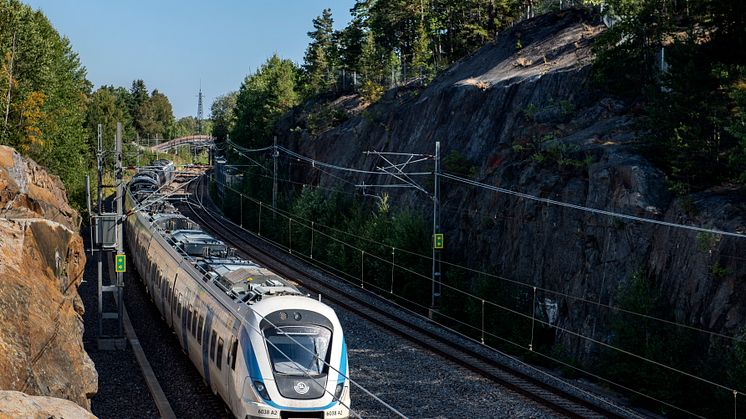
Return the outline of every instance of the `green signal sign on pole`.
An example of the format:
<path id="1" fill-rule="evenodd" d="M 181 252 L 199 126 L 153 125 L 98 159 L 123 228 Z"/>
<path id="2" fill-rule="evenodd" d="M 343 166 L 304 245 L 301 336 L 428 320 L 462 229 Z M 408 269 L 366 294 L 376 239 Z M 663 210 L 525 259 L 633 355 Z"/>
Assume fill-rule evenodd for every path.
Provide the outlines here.
<path id="1" fill-rule="evenodd" d="M 115 270 L 117 273 L 121 273 L 126 272 L 126 255 L 122 254 L 118 254 L 116 255 L 115 264 Z"/>
<path id="2" fill-rule="evenodd" d="M 441 233 L 437 233 L 439 234 L 434 234 L 434 248 L 437 249 L 443 249 L 444 245 L 444 235 Z"/>

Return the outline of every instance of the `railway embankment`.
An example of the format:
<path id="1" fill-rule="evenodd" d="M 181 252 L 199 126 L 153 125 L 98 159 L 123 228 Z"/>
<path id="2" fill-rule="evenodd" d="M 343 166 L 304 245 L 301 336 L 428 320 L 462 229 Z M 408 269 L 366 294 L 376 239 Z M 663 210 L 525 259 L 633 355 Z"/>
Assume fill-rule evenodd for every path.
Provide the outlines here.
<path id="1" fill-rule="evenodd" d="M 0 414 L 18 417 L 60 416 L 63 411 L 70 417 L 86 417 L 83 409 L 90 410 L 90 400 L 98 390 L 98 374 L 83 346 L 83 305 L 77 291 L 82 279 L 86 260 L 83 241 L 79 233 L 81 216 L 69 205 L 65 189 L 60 180 L 29 159 L 8 147 L 0 146 L 0 389 L 7 390 L 0 393 Z"/>

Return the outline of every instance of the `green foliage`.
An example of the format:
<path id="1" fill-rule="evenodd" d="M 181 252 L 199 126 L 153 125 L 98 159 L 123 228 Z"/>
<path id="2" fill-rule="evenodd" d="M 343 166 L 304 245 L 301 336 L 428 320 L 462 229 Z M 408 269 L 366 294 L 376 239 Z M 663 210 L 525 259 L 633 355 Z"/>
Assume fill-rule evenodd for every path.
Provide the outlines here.
<path id="1" fill-rule="evenodd" d="M 198 135 L 199 133 L 198 121 L 196 117 L 192 116 L 188 116 L 176 120 L 174 124 L 171 136 L 175 138 L 179 138 L 194 135 Z M 202 134 L 207 135 L 214 131 L 212 119 L 202 120 Z"/>
<path id="2" fill-rule="evenodd" d="M 384 92 L 384 87 L 370 80 L 366 80 L 363 84 L 361 90 L 361 94 L 365 101 L 369 103 L 374 103 L 378 101 L 382 96 Z"/>
<path id="3" fill-rule="evenodd" d="M 136 135 L 127 103 L 126 89 L 123 94 L 112 86 L 104 86 L 95 91 L 90 97 L 85 122 L 88 133 L 89 148 L 94 151 L 97 147 L 98 125 L 102 124 L 102 136 L 104 150 L 113 150 L 116 131 L 117 122 L 121 122 L 123 126 L 123 142 L 128 143 L 135 140 Z M 105 163 L 111 167 L 114 163 L 114 153 L 107 153 L 105 157 Z"/>
<path id="4" fill-rule="evenodd" d="M 475 178 L 477 169 L 476 165 L 475 165 L 458 151 L 457 150 L 453 150 L 445 156 L 442 161 L 444 170 L 449 173 L 468 178 Z"/>
<path id="5" fill-rule="evenodd" d="M 59 175 L 67 187 L 70 198 L 79 209 L 82 205 L 84 194 L 84 179 L 91 157 L 83 125 L 86 113 L 86 99 L 91 87 L 85 76 L 85 70 L 67 39 L 60 36 L 42 13 L 14 0 L 0 0 L 0 58 L 2 62 L 0 73 L 0 143 L 13 146 L 20 152 L 32 158 L 55 174 Z"/>
<path id="6" fill-rule="evenodd" d="M 211 107 L 211 120 L 213 121 L 212 134 L 215 137 L 219 140 L 225 140 L 230 132 L 234 129 L 236 121 L 236 116 L 235 111 L 238 92 L 231 92 L 215 99 Z"/>
<path id="7" fill-rule="evenodd" d="M 706 232 L 701 232 L 696 234 L 697 248 L 700 252 L 711 252 L 714 247 L 718 244 L 720 240 L 720 236 L 712 233 Z"/>
<path id="8" fill-rule="evenodd" d="M 175 121 L 173 116 L 172 107 L 168 98 L 157 90 L 154 90 L 151 95 L 140 108 L 139 113 L 138 125 L 141 127 L 141 137 L 165 139 L 173 137 Z"/>
<path id="9" fill-rule="evenodd" d="M 329 91 L 335 88 L 336 70 L 341 69 L 359 74 L 360 86 L 367 81 L 383 85 L 391 85 L 422 76 L 425 80 L 429 80 L 440 69 L 467 55 L 493 38 L 498 31 L 511 25 L 525 16 L 526 1 L 520 0 L 465 0 L 456 2 L 449 0 L 356 0 L 351 12 L 352 18 L 349 24 L 340 31 L 332 31 L 332 11 L 326 8 L 320 16 L 313 20 L 314 31 L 308 33 L 311 40 L 305 56 L 306 91 L 312 94 Z M 553 2 L 545 0 L 532 3 L 541 11 L 551 11 Z"/>
<path id="10" fill-rule="evenodd" d="M 746 18 L 746 9 L 741 2 L 725 2 L 714 0 L 699 0 L 690 2 L 639 0 L 614 0 L 608 2 L 607 12 L 618 22 L 597 41 L 597 78 L 612 91 L 625 96 L 643 100 L 646 119 L 642 127 L 648 132 L 646 148 L 651 159 L 665 169 L 672 181 L 685 184 L 696 190 L 727 182 L 746 180 L 746 157 L 743 128 L 745 119 L 743 94 L 746 77 L 746 34 L 743 29 Z"/>
<path id="11" fill-rule="evenodd" d="M 721 279 L 726 277 L 729 273 L 729 270 L 725 267 L 720 264 L 721 263 L 716 262 L 709 267 L 709 272 L 713 278 L 717 279 Z"/>
<path id="12" fill-rule="evenodd" d="M 243 145 L 249 146 L 264 145 L 271 141 L 276 123 L 280 116 L 300 102 L 297 83 L 298 71 L 292 61 L 273 55 L 260 68 L 255 74 L 246 77 L 239 90 L 236 101 L 235 114 L 235 125 L 231 132 L 231 137 Z"/>
<path id="13" fill-rule="evenodd" d="M 306 118 L 308 131 L 313 135 L 316 135 L 340 124 L 348 119 L 348 115 L 345 110 L 339 107 L 324 103 L 321 103 L 314 108 Z"/>
<path id="14" fill-rule="evenodd" d="M 307 33 L 312 40 L 307 49 L 303 67 L 307 84 L 306 89 L 309 94 L 314 94 L 330 90 L 335 84 L 335 70 L 338 66 L 340 60 L 337 42 L 333 26 L 333 21 L 331 9 L 324 9 L 321 16 L 319 16 L 313 20 L 314 31 Z"/>

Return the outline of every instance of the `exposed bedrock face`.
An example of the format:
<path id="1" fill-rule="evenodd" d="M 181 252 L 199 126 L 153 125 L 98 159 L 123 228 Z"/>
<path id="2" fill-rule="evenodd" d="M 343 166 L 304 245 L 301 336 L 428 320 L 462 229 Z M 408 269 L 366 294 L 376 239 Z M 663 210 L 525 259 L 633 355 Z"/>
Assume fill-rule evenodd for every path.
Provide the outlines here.
<path id="1" fill-rule="evenodd" d="M 10 148 L 0 146 L 0 389 L 15 390 L 33 395 L 51 396 L 70 400 L 90 410 L 90 399 L 97 391 L 97 374 L 93 364 L 83 347 L 83 304 L 76 290 L 82 279 L 86 259 L 82 239 L 77 230 L 80 217 L 68 204 L 64 189 L 58 179 L 49 175 L 32 161 L 22 157 Z"/>
<path id="2" fill-rule="evenodd" d="M 637 216 L 739 232 L 746 232 L 746 198 L 742 190 L 721 188 L 679 198 L 669 193 L 664 175 L 636 149 L 644 133 L 636 132 L 636 110 L 628 104 L 600 93 L 591 81 L 592 43 L 604 27 L 590 22 L 581 12 L 569 11 L 536 18 L 499 35 L 498 39 L 453 66 L 420 92 L 406 87 L 388 92 L 380 102 L 363 110 L 340 125 L 314 136 L 304 126 L 313 105 L 286 115 L 277 130 L 281 142 L 303 154 L 344 166 L 374 170 L 383 162 L 362 153 L 368 149 L 433 154 L 435 141 L 441 142 L 443 156 L 455 149 L 474 165 L 474 179 L 484 183 L 560 201 Z M 739 333 L 745 319 L 746 264 L 743 260 L 745 239 L 713 238 L 705 234 L 616 219 L 540 203 L 444 180 L 442 184 L 442 219 L 449 259 L 478 269 L 595 302 L 617 305 L 620 294 L 635 273 L 641 273 L 666 300 L 677 321 L 729 334 Z M 552 323 L 600 340 L 609 340 L 609 312 L 590 303 L 547 293 L 537 299 L 537 314 Z M 432 202 L 420 194 L 387 189 L 395 205 L 420 209 L 428 217 Z M 599 348 L 558 331 L 555 336 L 573 353 L 583 358 Z M 336 179 L 313 169 L 292 173 L 303 181 L 345 186 Z M 356 184 L 379 184 L 379 177 L 359 175 L 347 179 Z M 343 98 L 336 103 L 348 109 L 358 106 L 356 98 Z M 431 166 L 416 166 L 413 171 L 431 170 Z"/>
<path id="3" fill-rule="evenodd" d="M 0 391 L 0 417 L 15 418 L 63 418 L 92 419 L 96 417 L 92 414 L 74 403 L 67 400 L 43 396 L 30 396 L 21 392 L 9 391 Z"/>

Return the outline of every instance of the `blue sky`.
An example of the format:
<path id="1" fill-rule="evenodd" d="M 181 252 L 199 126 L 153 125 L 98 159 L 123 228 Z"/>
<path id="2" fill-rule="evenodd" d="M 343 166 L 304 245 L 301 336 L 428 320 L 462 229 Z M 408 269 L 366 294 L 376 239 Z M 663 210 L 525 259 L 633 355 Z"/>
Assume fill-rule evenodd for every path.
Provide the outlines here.
<path id="1" fill-rule="evenodd" d="M 42 10 L 60 33 L 68 37 L 88 72 L 88 78 L 96 87 L 106 84 L 129 87 L 133 79 L 142 78 L 149 90 L 156 88 L 170 97 L 176 118 L 196 114 L 200 79 L 205 97 L 205 117 L 209 116 L 209 106 L 215 97 L 238 88 L 246 75 L 257 69 L 273 52 L 301 63 L 308 41 L 307 33 L 312 29 L 312 19 L 328 7 L 332 9 L 337 30 L 350 20 L 349 11 L 355 0 L 237 0 L 227 1 L 158 0 L 25 0 L 31 7 Z"/>

